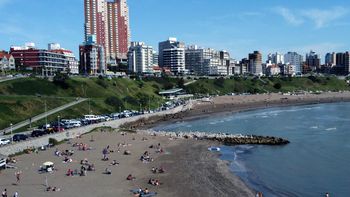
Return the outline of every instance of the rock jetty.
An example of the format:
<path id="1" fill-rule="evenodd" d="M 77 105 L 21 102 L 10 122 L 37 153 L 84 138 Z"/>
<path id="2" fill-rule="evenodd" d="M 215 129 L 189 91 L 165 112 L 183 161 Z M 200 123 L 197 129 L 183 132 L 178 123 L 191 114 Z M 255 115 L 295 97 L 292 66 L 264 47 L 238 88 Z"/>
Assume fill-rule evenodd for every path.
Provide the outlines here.
<path id="1" fill-rule="evenodd" d="M 291 142 L 287 140 L 282 138 L 267 136 L 246 135 L 238 134 L 217 133 L 199 132 L 200 131 L 194 132 L 171 132 L 163 131 L 143 130 L 139 130 L 136 132 L 140 132 L 153 136 L 167 136 L 173 138 L 191 139 L 215 141 L 221 143 L 225 145 L 242 145 L 246 144 L 257 145 L 285 145 L 290 143 Z"/>

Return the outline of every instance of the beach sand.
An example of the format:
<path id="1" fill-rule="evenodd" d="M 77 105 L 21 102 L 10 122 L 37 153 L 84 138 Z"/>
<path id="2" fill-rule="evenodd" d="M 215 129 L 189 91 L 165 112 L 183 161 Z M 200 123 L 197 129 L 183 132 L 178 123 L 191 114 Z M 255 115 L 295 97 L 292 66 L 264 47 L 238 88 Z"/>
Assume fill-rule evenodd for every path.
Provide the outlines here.
<path id="1" fill-rule="evenodd" d="M 174 196 L 231 196 L 235 194 L 239 196 L 253 196 L 253 192 L 244 185 L 241 180 L 230 173 L 225 162 L 219 160 L 217 155 L 206 150 L 214 142 L 199 141 L 180 139 L 172 139 L 160 136 L 146 136 L 142 134 L 128 134 L 124 136 L 117 132 L 95 132 L 83 136 L 80 138 L 71 140 L 69 144 L 66 143 L 50 149 L 36 153 L 27 154 L 16 157 L 18 169 L 8 169 L 0 173 L 0 190 L 7 189 L 10 196 L 17 190 L 21 196 L 48 196 L 52 197 L 59 196 L 84 196 L 88 197 L 105 196 L 133 196 L 129 190 L 139 188 L 147 188 L 151 191 L 157 192 L 159 196 L 169 197 Z M 65 175 L 68 169 L 81 169 L 80 161 L 86 159 L 95 165 L 96 172 L 87 172 L 87 176 L 79 176 L 69 177 Z M 64 157 L 58 157 L 54 155 L 56 148 L 60 150 L 74 150 L 73 163 L 63 163 Z M 38 169 L 46 161 L 54 161 L 56 170 L 52 173 L 38 173 Z M 145 151 L 149 151 L 154 161 L 150 163 L 143 163 L 138 159 Z M 102 161 L 102 150 L 109 145 L 114 152 L 109 154 L 109 161 Z M 71 145 L 75 143 L 87 143 L 93 150 L 81 151 Z M 58 187 L 62 191 L 52 192 L 45 191 L 46 177 L 49 186 Z M 155 174 L 151 172 L 152 167 L 162 167 L 167 171 L 162 174 Z M 159 179 L 162 185 L 154 186 L 148 184 L 149 178 Z M 162 154 L 156 153 L 156 149 L 148 148 L 159 143 L 164 150 Z M 22 171 L 20 184 L 16 185 L 15 172 Z M 117 153 L 117 143 L 125 143 L 129 146 L 123 147 Z M 131 174 L 137 178 L 133 181 L 127 181 L 126 177 Z M 117 166 L 109 166 L 113 159 L 121 164 Z M 106 167 L 113 171 L 111 175 L 104 174 Z M 132 155 L 123 155 L 124 150 L 130 150 Z M 144 136 L 149 140 L 143 141 Z M 92 136 L 95 141 L 91 141 Z"/>

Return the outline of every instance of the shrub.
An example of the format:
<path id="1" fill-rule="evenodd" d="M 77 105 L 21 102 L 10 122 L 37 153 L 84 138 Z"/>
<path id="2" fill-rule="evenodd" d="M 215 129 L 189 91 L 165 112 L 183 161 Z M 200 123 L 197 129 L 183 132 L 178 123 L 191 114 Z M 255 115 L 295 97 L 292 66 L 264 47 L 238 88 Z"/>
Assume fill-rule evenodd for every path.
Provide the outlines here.
<path id="1" fill-rule="evenodd" d="M 52 138 L 49 138 L 49 144 L 53 146 L 59 145 L 59 143 L 56 139 Z"/>
<path id="2" fill-rule="evenodd" d="M 64 89 L 68 89 L 69 87 L 69 83 L 68 85 L 67 81 L 69 78 L 68 74 L 63 73 L 59 73 L 60 72 L 56 73 L 56 74 L 53 79 L 53 83 L 58 86 L 59 86 Z"/>
<path id="3" fill-rule="evenodd" d="M 282 88 L 282 85 L 280 83 L 276 83 L 276 85 L 275 83 L 273 87 L 278 90 Z"/>
<path id="4" fill-rule="evenodd" d="M 97 82 L 97 84 L 106 89 L 108 87 L 108 83 L 102 78 L 103 79 L 98 79 Z"/>
<path id="5" fill-rule="evenodd" d="M 105 101 L 105 103 L 111 106 L 118 107 L 123 107 L 123 101 L 117 97 L 111 96 L 113 97 L 108 97 Z"/>

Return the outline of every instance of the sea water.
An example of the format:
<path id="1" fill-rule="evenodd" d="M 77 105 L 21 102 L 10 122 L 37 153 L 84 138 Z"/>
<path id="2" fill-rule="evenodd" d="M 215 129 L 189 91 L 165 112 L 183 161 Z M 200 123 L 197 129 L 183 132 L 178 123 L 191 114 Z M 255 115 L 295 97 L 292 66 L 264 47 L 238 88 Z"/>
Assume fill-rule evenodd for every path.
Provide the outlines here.
<path id="1" fill-rule="evenodd" d="M 288 139 L 291 143 L 284 146 L 269 146 L 247 145 L 228 147 L 222 147 L 222 159 L 231 161 L 231 171 L 237 175 L 250 187 L 257 191 L 262 191 L 266 197 L 312 197 L 323 196 L 328 191 L 332 196 L 341 197 L 350 196 L 350 103 L 336 103 L 334 104 L 322 104 L 305 106 L 274 108 L 224 115 L 220 114 L 213 116 L 190 121 L 158 126 L 155 130 L 180 131 L 201 131 L 235 133 L 282 137 Z"/>

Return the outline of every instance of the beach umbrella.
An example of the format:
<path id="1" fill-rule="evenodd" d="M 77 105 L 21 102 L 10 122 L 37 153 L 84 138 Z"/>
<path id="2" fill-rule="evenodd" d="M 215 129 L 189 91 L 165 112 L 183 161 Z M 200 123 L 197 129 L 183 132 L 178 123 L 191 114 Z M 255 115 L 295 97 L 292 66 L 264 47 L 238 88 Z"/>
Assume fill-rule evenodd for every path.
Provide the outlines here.
<path id="1" fill-rule="evenodd" d="M 50 166 L 54 165 L 54 163 L 50 161 L 48 161 L 42 164 L 45 166 Z"/>

